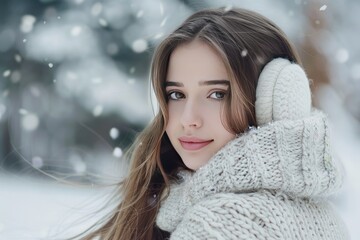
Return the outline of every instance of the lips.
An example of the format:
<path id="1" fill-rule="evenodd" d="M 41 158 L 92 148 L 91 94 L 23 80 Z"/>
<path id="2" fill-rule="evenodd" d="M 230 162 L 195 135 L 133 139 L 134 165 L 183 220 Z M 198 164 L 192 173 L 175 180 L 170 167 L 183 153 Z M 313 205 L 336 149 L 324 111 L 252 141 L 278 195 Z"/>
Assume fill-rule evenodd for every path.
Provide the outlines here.
<path id="1" fill-rule="evenodd" d="M 188 150 L 193 151 L 198 150 L 206 146 L 212 142 L 214 140 L 206 140 L 193 137 L 180 137 L 179 140 L 182 146 L 185 150 Z"/>

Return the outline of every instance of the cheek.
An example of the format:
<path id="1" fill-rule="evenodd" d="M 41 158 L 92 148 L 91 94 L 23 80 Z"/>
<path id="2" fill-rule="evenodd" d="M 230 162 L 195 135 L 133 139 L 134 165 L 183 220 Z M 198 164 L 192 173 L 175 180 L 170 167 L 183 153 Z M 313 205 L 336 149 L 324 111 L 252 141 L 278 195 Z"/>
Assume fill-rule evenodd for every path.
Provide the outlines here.
<path id="1" fill-rule="evenodd" d="M 217 136 L 226 141 L 228 141 L 234 138 L 235 136 L 235 134 L 231 132 L 229 132 L 229 130 L 225 128 L 224 124 L 226 124 L 226 116 L 224 111 L 222 111 L 222 108 L 218 107 L 220 108 L 214 108 L 211 110 L 209 110 L 208 116 L 212 116 L 207 119 L 208 125 L 212 130 L 212 131 L 216 132 Z"/>
<path id="2" fill-rule="evenodd" d="M 204 108 L 204 116 L 206 117 L 206 121 L 212 126 L 218 126 L 216 127 L 222 126 L 221 117 L 221 113 L 220 106 L 218 105 L 213 105 L 206 108 Z"/>
<path id="3" fill-rule="evenodd" d="M 178 107 L 179 109 L 178 105 L 180 104 L 174 104 L 173 102 L 169 102 L 167 107 L 169 119 L 174 118 L 174 116 L 178 111 Z"/>
<path id="4" fill-rule="evenodd" d="M 180 109 L 174 104 L 169 103 L 168 106 L 168 122 L 166 127 L 166 131 L 170 133 L 167 134 L 171 134 L 171 130 L 175 128 L 173 127 L 176 126 L 176 121 L 179 121 L 180 117 Z"/>

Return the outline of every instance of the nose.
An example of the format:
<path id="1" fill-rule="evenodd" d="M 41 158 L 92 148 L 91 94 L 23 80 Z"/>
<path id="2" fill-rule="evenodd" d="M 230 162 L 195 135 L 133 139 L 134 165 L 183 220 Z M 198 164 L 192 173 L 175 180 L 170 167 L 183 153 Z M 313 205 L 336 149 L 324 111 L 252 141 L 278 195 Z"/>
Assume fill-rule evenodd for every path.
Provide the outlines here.
<path id="1" fill-rule="evenodd" d="M 198 128 L 202 126 L 203 122 L 203 118 L 201 114 L 201 106 L 195 102 L 193 101 L 188 101 L 185 105 L 182 112 L 180 121 L 183 127 L 183 128 L 187 129 L 188 128 Z"/>

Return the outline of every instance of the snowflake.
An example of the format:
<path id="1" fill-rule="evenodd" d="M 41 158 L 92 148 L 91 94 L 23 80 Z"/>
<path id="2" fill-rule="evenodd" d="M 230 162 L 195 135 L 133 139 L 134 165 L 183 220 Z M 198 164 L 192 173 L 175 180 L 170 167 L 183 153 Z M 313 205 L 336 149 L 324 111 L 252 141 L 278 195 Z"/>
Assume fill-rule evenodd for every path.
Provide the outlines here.
<path id="1" fill-rule="evenodd" d="M 118 157 L 116 158 L 120 158 L 123 154 L 122 150 L 120 149 L 122 148 L 116 147 L 115 147 L 113 151 L 113 156 Z"/>
<path id="2" fill-rule="evenodd" d="M 3 73 L 4 78 L 5 77 L 9 77 L 11 73 L 11 70 L 5 70 Z"/>
<path id="3" fill-rule="evenodd" d="M 119 130 L 117 128 L 113 127 L 112 129 L 111 127 L 109 134 L 112 139 L 114 139 L 118 138 L 119 134 Z"/>
<path id="4" fill-rule="evenodd" d="M 34 23 L 36 22 L 36 18 L 32 15 L 24 15 L 21 20 L 20 30 L 24 33 L 28 33 L 32 31 L 33 29 Z"/>
<path id="5" fill-rule="evenodd" d="M 148 44 L 146 40 L 142 39 L 138 39 L 134 41 L 132 45 L 132 50 L 137 53 L 139 53 L 143 52 L 148 49 Z"/>
<path id="6" fill-rule="evenodd" d="M 41 157 L 37 156 L 35 156 L 34 158 L 33 156 L 31 163 L 32 161 L 32 165 L 34 168 L 38 168 L 38 169 L 42 167 L 44 165 L 43 160 Z"/>
<path id="7" fill-rule="evenodd" d="M 97 105 L 93 110 L 93 115 L 96 117 L 100 116 L 102 114 L 103 110 L 103 106 L 99 105 Z"/>
<path id="8" fill-rule="evenodd" d="M 71 35 L 74 36 L 78 36 L 82 31 L 82 27 L 80 26 L 74 26 L 71 30 Z"/>
<path id="9" fill-rule="evenodd" d="M 22 57 L 18 54 L 17 53 L 14 57 L 15 61 L 19 63 L 22 61 Z"/>
<path id="10" fill-rule="evenodd" d="M 99 3 L 95 3 L 92 7 L 91 9 L 91 13 L 93 16 L 97 16 L 101 13 L 103 9 L 103 5 L 102 4 L 98 2 Z"/>
<path id="11" fill-rule="evenodd" d="M 245 48 L 243 51 L 242 49 L 241 56 L 243 57 L 247 56 L 248 52 Z"/>
<path id="12" fill-rule="evenodd" d="M 24 115 L 22 119 L 22 126 L 24 130 L 29 131 L 33 131 L 37 129 L 39 124 L 39 117 L 35 114 L 31 113 L 27 113 L 29 114 Z"/>
<path id="13" fill-rule="evenodd" d="M 327 5 L 322 5 L 324 6 L 321 6 L 319 10 L 321 11 L 325 11 L 327 9 Z"/>
<path id="14" fill-rule="evenodd" d="M 107 27 L 108 25 L 108 23 L 105 19 L 101 18 L 99 20 L 99 24 L 103 27 Z"/>

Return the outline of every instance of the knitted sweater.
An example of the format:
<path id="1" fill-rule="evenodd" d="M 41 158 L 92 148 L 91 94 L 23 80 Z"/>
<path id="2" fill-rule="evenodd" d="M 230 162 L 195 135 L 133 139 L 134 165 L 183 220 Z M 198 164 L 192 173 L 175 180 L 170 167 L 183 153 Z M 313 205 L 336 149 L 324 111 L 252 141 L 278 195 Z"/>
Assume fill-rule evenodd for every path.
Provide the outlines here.
<path id="1" fill-rule="evenodd" d="M 168 197 L 163 200 L 157 216 L 156 223 L 160 228 L 171 233 L 170 240 L 208 239 L 348 239 L 346 228 L 325 198 L 340 188 L 342 181 L 341 171 L 331 153 L 328 124 L 326 116 L 318 110 L 313 110 L 310 116 L 299 120 L 282 120 L 273 122 L 259 128 L 253 128 L 231 141 L 212 157 L 209 162 L 194 173 L 184 171 L 179 173 L 183 180 L 177 183 L 172 183 Z"/>

